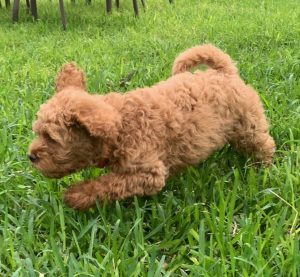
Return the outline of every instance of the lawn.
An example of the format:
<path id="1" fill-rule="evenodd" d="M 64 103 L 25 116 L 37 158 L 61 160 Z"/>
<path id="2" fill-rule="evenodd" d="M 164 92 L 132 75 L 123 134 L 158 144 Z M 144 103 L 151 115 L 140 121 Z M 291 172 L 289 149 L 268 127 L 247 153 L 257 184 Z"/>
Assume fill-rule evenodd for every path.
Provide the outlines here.
<path id="1" fill-rule="evenodd" d="M 0 242 L 0 276 L 233 276 L 300 276 L 300 42 L 300 6 L 298 0 L 281 1 L 271 0 L 220 1 L 178 0 L 171 6 L 167 0 L 147 1 L 147 11 L 135 18 L 129 1 L 122 1 L 120 10 L 106 16 L 104 1 L 93 1 L 88 7 L 84 1 L 66 2 L 68 30 L 62 31 L 57 1 L 38 1 L 39 21 L 35 23 L 25 11 L 25 1 L 21 1 L 20 23 L 12 25 L 10 9 L 0 8 Z M 94 92 L 125 91 L 138 87 L 151 85 L 170 76 L 172 63 L 177 54 L 189 47 L 206 42 L 213 43 L 228 52 L 237 63 L 241 76 L 259 92 L 271 124 L 271 133 L 277 142 L 277 150 L 273 164 L 267 168 L 254 166 L 252 161 L 227 147 L 196 167 L 191 167 L 169 180 L 164 190 L 155 197 L 139 197 L 109 204 L 102 204 L 84 213 L 75 211 L 65 206 L 62 200 L 63 193 L 69 184 L 104 173 L 97 169 L 86 170 L 58 180 L 47 179 L 31 167 L 26 155 L 28 145 L 34 136 L 30 127 L 40 104 L 53 95 L 55 75 L 63 63 L 74 60 L 87 72 L 89 90 Z M 134 75 L 125 83 L 121 80 L 130 74 Z"/>

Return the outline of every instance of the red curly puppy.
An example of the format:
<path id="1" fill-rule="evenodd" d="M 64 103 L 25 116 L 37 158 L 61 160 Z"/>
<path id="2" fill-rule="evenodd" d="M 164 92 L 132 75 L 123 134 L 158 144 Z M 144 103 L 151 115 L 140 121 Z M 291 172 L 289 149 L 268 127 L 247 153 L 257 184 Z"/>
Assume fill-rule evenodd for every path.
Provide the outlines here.
<path id="1" fill-rule="evenodd" d="M 32 126 L 38 137 L 30 144 L 29 157 L 33 165 L 46 176 L 58 178 L 87 167 L 109 167 L 111 172 L 94 180 L 84 181 L 70 188 L 65 194 L 65 201 L 71 207 L 82 210 L 93 206 L 96 200 L 111 200 L 122 199 L 135 195 L 152 195 L 158 192 L 165 186 L 165 182 L 169 175 L 188 165 L 194 165 L 204 160 L 213 152 L 221 148 L 228 142 L 244 153 L 252 155 L 257 159 L 266 164 L 271 162 L 275 147 L 274 139 L 268 134 L 268 125 L 260 99 L 256 92 L 242 81 L 234 64 L 228 55 L 211 45 L 202 45 L 190 49 L 183 53 L 175 60 L 172 77 L 149 88 L 140 88 L 125 94 L 110 93 L 106 95 L 92 95 L 87 92 L 84 74 L 72 63 L 64 66 L 57 78 L 55 95 L 40 108 L 37 121 Z M 187 71 L 199 64 L 206 64 L 210 69 L 193 73 Z"/>

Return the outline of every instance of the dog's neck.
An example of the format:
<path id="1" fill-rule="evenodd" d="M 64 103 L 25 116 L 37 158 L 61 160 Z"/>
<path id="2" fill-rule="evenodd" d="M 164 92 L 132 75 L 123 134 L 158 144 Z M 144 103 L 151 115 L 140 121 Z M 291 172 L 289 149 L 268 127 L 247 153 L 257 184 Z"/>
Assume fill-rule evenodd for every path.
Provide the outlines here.
<path id="1" fill-rule="evenodd" d="M 109 160 L 107 159 L 102 159 L 99 161 L 98 162 L 95 166 L 99 168 L 104 168 L 108 166 L 109 164 Z"/>
<path id="2" fill-rule="evenodd" d="M 112 155 L 114 147 L 113 146 L 106 143 L 101 142 L 101 146 L 99 150 L 99 151 L 95 152 L 97 153 L 93 162 L 93 166 L 100 168 L 108 167 L 111 162 Z"/>

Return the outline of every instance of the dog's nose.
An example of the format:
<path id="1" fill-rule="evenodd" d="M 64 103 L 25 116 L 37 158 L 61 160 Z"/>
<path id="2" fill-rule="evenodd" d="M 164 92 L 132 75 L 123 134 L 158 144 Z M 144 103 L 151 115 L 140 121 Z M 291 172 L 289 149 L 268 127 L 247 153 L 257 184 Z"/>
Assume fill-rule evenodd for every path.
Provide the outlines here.
<path id="1" fill-rule="evenodd" d="M 29 158 L 31 162 L 35 162 L 37 160 L 37 156 L 33 154 L 28 154 L 28 158 Z"/>

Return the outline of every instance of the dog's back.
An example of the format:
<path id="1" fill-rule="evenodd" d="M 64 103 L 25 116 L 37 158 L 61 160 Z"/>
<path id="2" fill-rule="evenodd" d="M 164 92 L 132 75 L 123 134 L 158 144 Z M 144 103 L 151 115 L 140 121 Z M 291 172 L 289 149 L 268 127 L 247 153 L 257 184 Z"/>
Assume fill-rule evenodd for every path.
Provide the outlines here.
<path id="1" fill-rule="evenodd" d="M 228 55 L 211 45 L 205 45 L 192 48 L 179 55 L 173 66 L 173 76 L 149 88 L 138 89 L 125 94 L 123 117 L 125 121 L 123 138 L 126 145 L 131 141 L 137 143 L 136 147 L 143 152 L 150 152 L 155 151 L 155 155 L 165 163 L 171 171 L 189 164 L 195 164 L 205 159 L 213 152 L 222 147 L 228 142 L 237 144 L 244 132 L 248 129 L 248 125 L 259 124 L 265 133 L 268 127 L 259 98 L 256 92 L 242 81 L 234 64 Z M 199 63 L 203 63 L 212 68 L 204 72 L 200 71 L 193 73 L 187 71 Z"/>

